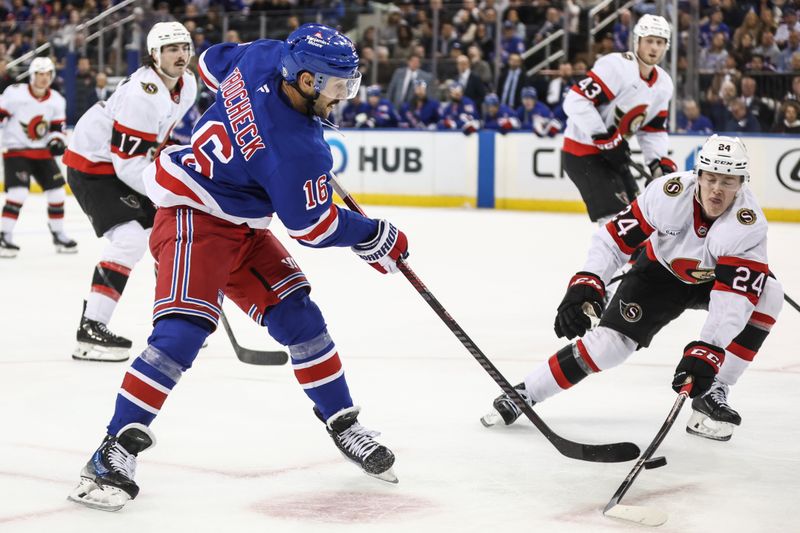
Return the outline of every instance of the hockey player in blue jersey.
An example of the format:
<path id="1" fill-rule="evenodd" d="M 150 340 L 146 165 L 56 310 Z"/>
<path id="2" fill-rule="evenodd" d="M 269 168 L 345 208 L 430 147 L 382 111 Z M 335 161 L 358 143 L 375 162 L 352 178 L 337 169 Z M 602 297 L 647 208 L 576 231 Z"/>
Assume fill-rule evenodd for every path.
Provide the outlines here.
<path id="1" fill-rule="evenodd" d="M 368 104 L 361 99 L 361 94 L 364 89 L 360 89 L 358 93 L 350 100 L 347 103 L 344 107 L 341 114 L 338 125 L 343 128 L 352 128 L 356 127 L 356 118 L 363 113 L 366 117 L 366 113 L 369 108 Z"/>
<path id="2" fill-rule="evenodd" d="M 382 97 L 380 86 L 374 85 L 366 88 L 367 101 L 367 105 L 364 112 L 356 115 L 356 126 L 360 128 L 394 128 L 398 126 L 399 118 L 396 110 L 393 104 L 388 100 Z"/>
<path id="3" fill-rule="evenodd" d="M 388 221 L 371 219 L 333 204 L 329 178 L 334 159 L 323 137 L 322 117 L 328 117 L 336 103 L 354 97 L 359 87 L 358 56 L 351 41 L 332 28 L 310 23 L 295 30 L 285 41 L 261 40 L 241 45 L 226 43 L 212 46 L 198 58 L 200 77 L 217 97 L 195 126 L 191 146 L 166 147 L 143 175 L 148 196 L 159 206 L 149 246 L 158 266 L 153 317 L 154 327 L 147 346 L 125 375 L 106 437 L 83 469 L 80 484 L 70 495 L 70 499 L 94 508 L 117 511 L 140 492 L 133 478 L 137 454 L 155 444 L 149 426 L 183 373 L 191 367 L 206 336 L 216 329 L 223 297 L 230 298 L 290 351 L 294 374 L 340 452 L 369 475 L 395 483 L 392 452 L 374 439 L 377 434 L 358 424 L 359 408 L 353 404 L 338 353 L 318 306 L 309 298 L 310 284 L 297 263 L 266 227 L 276 214 L 294 239 L 308 247 L 346 246 L 381 273 L 397 272 L 397 259 L 407 256 L 407 238 Z"/>
<path id="4" fill-rule="evenodd" d="M 500 103 L 499 97 L 494 93 L 489 93 L 484 100 L 484 104 L 486 111 L 483 118 L 483 128 L 485 129 L 498 131 L 499 133 L 504 134 L 511 131 L 520 129 L 520 122 L 515 113 L 511 108 L 506 105 Z"/>
<path id="5" fill-rule="evenodd" d="M 463 87 L 459 82 L 453 81 L 448 85 L 449 100 L 442 103 L 439 111 L 441 118 L 438 123 L 438 130 L 460 130 L 466 135 L 476 132 L 480 128 L 479 113 L 472 99 L 463 95 Z"/>
<path id="6" fill-rule="evenodd" d="M 540 137 L 552 137 L 561 131 L 561 124 L 553 115 L 549 107 L 538 100 L 538 93 L 534 87 L 528 86 L 521 89 L 521 97 L 522 105 L 517 110 L 517 115 L 521 123 L 521 130 L 532 131 Z"/>
<path id="7" fill-rule="evenodd" d="M 429 129 L 436 129 L 436 125 L 439 120 L 439 108 L 440 104 L 437 100 L 429 98 L 427 94 L 427 81 L 417 78 L 414 82 L 414 95 L 410 101 L 403 104 L 400 113 L 400 127 L 405 128 L 428 130 Z"/>

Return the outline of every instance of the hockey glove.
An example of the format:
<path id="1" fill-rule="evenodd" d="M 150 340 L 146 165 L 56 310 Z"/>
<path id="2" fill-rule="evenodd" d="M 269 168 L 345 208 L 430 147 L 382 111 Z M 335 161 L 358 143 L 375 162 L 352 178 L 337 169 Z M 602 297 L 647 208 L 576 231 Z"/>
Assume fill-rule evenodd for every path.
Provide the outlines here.
<path id="1" fill-rule="evenodd" d="M 598 318 L 603 312 L 603 300 L 605 293 L 605 287 L 603 281 L 593 273 L 587 272 L 578 272 L 570 281 L 565 295 L 557 311 L 554 327 L 557 337 L 565 337 L 569 339 L 576 337 L 582 337 L 591 326 L 591 319 L 583 312 L 583 305 L 587 303 L 593 308 L 595 314 Z"/>
<path id="2" fill-rule="evenodd" d="M 66 146 L 64 140 L 58 137 L 54 137 L 47 143 L 47 147 L 50 152 L 53 156 L 62 156 L 65 152 Z"/>
<path id="3" fill-rule="evenodd" d="M 694 384 L 689 395 L 693 398 L 708 391 L 712 385 L 715 377 L 724 361 L 725 355 L 724 349 L 701 341 L 690 342 L 685 348 L 683 357 L 677 366 L 672 384 L 673 391 L 679 392 L 688 377 L 692 376 Z"/>
<path id="4" fill-rule="evenodd" d="M 612 127 L 608 132 L 601 134 L 597 134 L 592 136 L 594 144 L 600 151 L 600 155 L 614 168 L 620 168 L 624 166 L 628 166 L 630 161 L 630 153 L 628 144 L 616 128 Z"/>
<path id="5" fill-rule="evenodd" d="M 651 174 L 651 180 L 678 171 L 677 166 L 671 159 L 664 157 L 652 160 L 648 164 Z"/>
<path id="6" fill-rule="evenodd" d="M 377 234 L 370 240 L 356 245 L 351 248 L 354 252 L 382 274 L 399 272 L 397 265 L 398 258 L 406 259 L 408 255 L 408 243 L 405 234 L 390 223 L 384 220 L 377 220 L 378 226 Z"/>

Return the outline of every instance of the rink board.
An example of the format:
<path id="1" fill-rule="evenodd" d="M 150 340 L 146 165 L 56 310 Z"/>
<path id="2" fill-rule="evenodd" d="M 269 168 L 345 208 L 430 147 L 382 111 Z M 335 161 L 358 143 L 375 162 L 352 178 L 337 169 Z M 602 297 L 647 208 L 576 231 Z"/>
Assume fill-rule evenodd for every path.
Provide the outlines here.
<path id="1" fill-rule="evenodd" d="M 564 173 L 561 162 L 562 137 L 542 139 L 526 132 L 501 135 L 488 132 L 467 136 L 457 132 L 441 132 L 382 130 L 326 130 L 325 136 L 332 150 L 335 171 L 343 184 L 363 202 L 370 204 L 440 207 L 474 206 L 503 209 L 572 212 L 586 212 L 577 190 Z M 800 221 L 800 144 L 797 137 L 747 136 L 745 140 L 751 159 L 751 186 L 769 219 L 780 221 Z M 693 168 L 695 155 L 706 136 L 670 135 L 670 155 L 681 170 Z M 634 136 L 631 145 L 634 160 L 643 162 Z"/>

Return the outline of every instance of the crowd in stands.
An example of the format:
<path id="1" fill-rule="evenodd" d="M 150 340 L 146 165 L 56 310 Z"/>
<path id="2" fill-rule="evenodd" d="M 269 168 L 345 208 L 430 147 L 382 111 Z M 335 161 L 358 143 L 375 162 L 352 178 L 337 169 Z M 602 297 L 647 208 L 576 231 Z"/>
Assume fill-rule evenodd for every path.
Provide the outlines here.
<path id="1" fill-rule="evenodd" d="M 551 135 L 566 125 L 561 103 L 570 86 L 581 78 L 599 55 L 628 50 L 633 25 L 641 14 L 655 12 L 656 1 L 637 0 L 597 36 L 592 50 L 586 50 L 588 23 L 586 12 L 598 2 L 591 0 L 262 0 L 156 0 L 150 5 L 133 9 L 139 31 L 126 30 L 124 46 L 144 49 L 142 38 L 154 22 L 178 19 L 191 31 L 197 55 L 216 42 L 241 42 L 265 36 L 281 39 L 304 22 L 317 21 L 338 27 L 353 39 L 360 54 L 364 88 L 360 98 L 332 117 L 342 126 L 472 130 L 478 123 L 504 131 L 527 128 L 539 135 Z M 677 131 L 706 133 L 710 131 L 797 133 L 800 129 L 800 27 L 797 10 L 800 0 L 700 0 L 700 21 L 692 21 L 689 1 L 678 2 L 678 76 L 674 103 L 678 112 Z M 76 101 L 70 106 L 70 124 L 93 104 L 110 96 L 109 78 L 122 74 L 111 71 L 116 47 L 107 42 L 105 68 L 96 71 L 96 42 L 87 43 L 87 32 L 79 26 L 119 0 L 8 0 L 0 5 L 0 90 L 15 80 L 5 65 L 46 41 L 52 43 L 51 53 L 60 69 L 70 45 L 92 58 L 79 60 Z M 525 71 L 543 56 L 523 58 L 523 52 L 563 28 L 569 43 L 569 57 L 530 77 Z M 699 36 L 693 67 L 700 75 L 699 98 L 686 98 L 684 88 L 687 74 L 691 35 Z M 596 16 L 595 22 L 614 12 L 614 2 Z"/>

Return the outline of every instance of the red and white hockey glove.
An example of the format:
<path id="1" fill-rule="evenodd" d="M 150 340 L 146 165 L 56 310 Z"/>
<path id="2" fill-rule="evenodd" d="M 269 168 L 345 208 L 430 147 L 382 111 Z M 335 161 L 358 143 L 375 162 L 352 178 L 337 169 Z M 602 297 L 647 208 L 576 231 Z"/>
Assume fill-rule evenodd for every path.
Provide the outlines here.
<path id="1" fill-rule="evenodd" d="M 356 245 L 351 248 L 354 252 L 382 274 L 400 272 L 396 262 L 401 258 L 405 260 L 408 256 L 408 243 L 405 234 L 386 220 L 377 220 L 378 230 L 375 236 L 368 241 Z"/>
<path id="2" fill-rule="evenodd" d="M 579 272 L 570 279 L 567 291 L 557 311 L 554 327 L 557 337 L 565 337 L 569 339 L 576 337 L 582 337 L 591 326 L 591 320 L 583 310 L 583 306 L 588 303 L 593 309 L 595 316 L 600 317 L 603 310 L 603 299 L 605 295 L 605 287 L 603 281 L 593 273 L 587 272 Z"/>
<path id="3" fill-rule="evenodd" d="M 676 163 L 667 157 L 663 157 L 659 159 L 654 159 L 647 164 L 650 170 L 652 179 L 655 179 L 664 175 L 672 173 L 678 170 Z"/>
<path id="4" fill-rule="evenodd" d="M 598 148 L 602 157 L 615 168 L 620 168 L 624 166 L 628 166 L 630 161 L 630 155 L 628 143 L 614 126 L 608 132 L 592 136 L 595 147 Z"/>
<path id="5" fill-rule="evenodd" d="M 673 390 L 679 392 L 689 375 L 693 378 L 693 384 L 690 394 L 692 398 L 703 394 L 709 390 L 724 361 L 725 355 L 725 350 L 717 346 L 700 341 L 695 341 L 690 343 L 685 347 L 683 356 L 676 369 L 672 385 Z"/>

